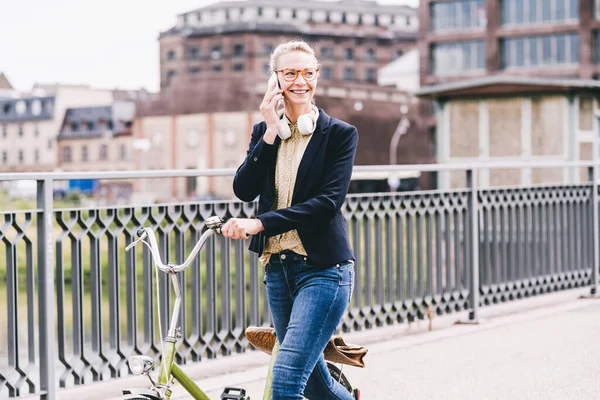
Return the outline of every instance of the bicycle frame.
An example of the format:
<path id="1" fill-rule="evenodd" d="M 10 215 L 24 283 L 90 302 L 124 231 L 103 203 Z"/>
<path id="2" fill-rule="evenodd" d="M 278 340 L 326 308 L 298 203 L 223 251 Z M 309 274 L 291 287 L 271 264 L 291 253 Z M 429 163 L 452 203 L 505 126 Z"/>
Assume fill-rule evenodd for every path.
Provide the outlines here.
<path id="1" fill-rule="evenodd" d="M 181 291 L 177 274 L 187 268 L 208 239 L 220 231 L 221 218 L 213 217 L 217 219 L 207 219 L 208 230 L 202 234 L 200 239 L 184 263 L 180 265 L 168 264 L 163 264 L 161 260 L 156 239 L 152 230 L 148 228 L 143 228 L 138 231 L 139 239 L 127 246 L 126 250 L 132 249 L 140 241 L 149 247 L 156 267 L 169 275 L 175 294 L 175 298 L 172 315 L 167 334 L 163 341 L 162 346 L 163 351 L 157 383 L 151 380 L 156 394 L 165 400 L 170 400 L 172 395 L 171 386 L 173 379 L 180 383 L 190 396 L 196 400 L 211 400 L 190 377 L 186 375 L 174 361 L 177 339 L 182 336 L 177 324 L 181 303 Z M 263 398 L 267 400 L 271 399 L 272 372 L 274 363 L 279 350 L 279 343 L 276 341 L 271 357 L 267 375 Z M 143 240 L 148 237 L 149 243 Z"/>

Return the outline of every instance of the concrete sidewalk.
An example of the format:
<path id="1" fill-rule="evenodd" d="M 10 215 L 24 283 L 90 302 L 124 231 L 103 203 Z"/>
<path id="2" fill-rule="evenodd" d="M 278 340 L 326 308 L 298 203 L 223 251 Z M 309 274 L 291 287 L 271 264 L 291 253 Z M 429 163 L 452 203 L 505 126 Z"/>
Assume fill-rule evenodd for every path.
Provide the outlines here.
<path id="1" fill-rule="evenodd" d="M 419 400 L 482 399 L 600 399 L 600 299 L 580 299 L 581 295 L 589 293 L 589 288 L 539 297 L 481 309 L 481 324 L 456 324 L 459 319 L 466 321 L 467 313 L 434 318 L 432 331 L 428 331 L 426 322 L 381 328 L 344 335 L 347 342 L 369 346 L 365 369 L 346 367 L 344 372 L 353 384 L 362 390 L 362 399 L 394 400 L 403 399 Z M 211 399 L 218 399 L 224 386 L 244 387 L 253 400 L 262 399 L 262 391 L 269 357 L 256 351 L 187 366 L 183 368 L 206 392 Z M 133 377 L 58 392 L 58 399 L 117 399 L 121 388 L 148 385 L 145 377 Z M 174 389 L 173 399 L 189 399 L 177 384 Z"/>

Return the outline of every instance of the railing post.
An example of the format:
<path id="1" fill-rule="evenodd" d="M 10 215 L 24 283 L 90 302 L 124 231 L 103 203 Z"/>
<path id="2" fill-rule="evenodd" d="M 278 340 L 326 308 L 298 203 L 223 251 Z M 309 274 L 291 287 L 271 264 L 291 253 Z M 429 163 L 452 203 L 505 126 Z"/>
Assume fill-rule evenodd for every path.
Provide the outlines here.
<path id="1" fill-rule="evenodd" d="M 470 322 L 479 322 L 479 248 L 478 191 L 477 175 L 478 170 L 472 168 L 467 170 L 466 178 L 467 186 L 469 190 L 468 220 L 469 226 L 469 254 L 471 274 L 469 293 L 469 300 L 472 308 L 469 314 L 469 318 Z"/>
<path id="2" fill-rule="evenodd" d="M 592 260 L 593 260 L 591 280 L 591 295 L 594 296 L 598 294 L 598 286 L 599 282 L 598 271 L 600 260 L 599 235 L 600 234 L 599 230 L 598 188 L 598 171 L 597 166 L 594 162 L 594 165 L 588 169 L 589 178 L 592 184 L 592 194 L 591 198 L 592 204 L 592 226 L 593 256 Z"/>
<path id="3" fill-rule="evenodd" d="M 50 177 L 45 179 L 37 181 L 37 208 L 42 210 L 38 212 L 37 226 L 38 275 L 39 338 L 39 361 L 40 383 L 40 400 L 56 400 L 55 390 L 56 386 L 55 377 L 55 329 L 54 322 L 55 318 L 54 311 L 54 251 L 53 228 L 53 181 Z"/>

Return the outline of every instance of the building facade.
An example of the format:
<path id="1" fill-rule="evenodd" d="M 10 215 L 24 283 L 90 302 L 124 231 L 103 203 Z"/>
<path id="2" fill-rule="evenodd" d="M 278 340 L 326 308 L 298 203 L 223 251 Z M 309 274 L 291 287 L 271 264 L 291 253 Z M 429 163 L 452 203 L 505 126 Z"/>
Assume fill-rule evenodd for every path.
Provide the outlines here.
<path id="1" fill-rule="evenodd" d="M 418 95 L 434 100 L 437 118 L 436 157 L 439 163 L 457 164 L 507 162 L 520 163 L 533 161 L 542 162 L 591 161 L 594 157 L 594 142 L 598 147 L 598 122 L 596 116 L 599 112 L 600 82 L 594 80 L 492 76 L 468 80 L 435 85 L 421 89 Z M 578 183 L 589 181 L 587 168 L 524 168 L 481 170 L 477 180 L 480 187 L 492 187 L 522 185 Z M 441 189 L 466 187 L 465 172 L 439 173 L 438 184 Z"/>
<path id="2" fill-rule="evenodd" d="M 175 79 L 194 80 L 204 77 L 223 80 L 250 74 L 258 78 L 267 77 L 269 57 L 275 46 L 282 41 L 300 38 L 315 46 L 321 65 L 321 82 L 376 84 L 377 70 L 415 45 L 418 26 L 416 9 L 404 6 L 383 6 L 374 1 L 343 0 L 328 2 L 315 0 L 278 2 L 274 0 L 250 0 L 244 1 L 222 2 L 179 15 L 176 26 L 160 35 L 160 56 L 161 88 L 167 88 Z"/>
<path id="3" fill-rule="evenodd" d="M 0 99 L 0 172 L 9 172 L 53 171 L 57 168 L 58 156 L 56 139 L 66 111 L 69 107 L 79 106 L 111 104 L 112 100 L 112 92 L 108 90 L 97 90 L 79 86 L 58 86 L 52 91 L 47 92 L 39 90 L 25 96 Z"/>
<path id="4" fill-rule="evenodd" d="M 420 73 L 422 85 L 426 85 L 482 76 L 504 74 L 530 76 L 596 79 L 600 73 L 600 1 L 596 0 L 421 0 L 419 10 L 420 25 L 419 29 Z"/>
<path id="5" fill-rule="evenodd" d="M 315 98 L 317 106 L 333 116 L 358 126 L 360 137 L 356 164 L 389 164 L 390 142 L 399 124 L 403 110 L 412 120 L 410 131 L 402 137 L 397 150 L 399 163 L 431 162 L 430 136 L 419 130 L 419 116 L 415 99 L 407 91 L 378 85 L 377 76 L 380 69 L 415 47 L 417 36 L 417 10 L 406 6 L 383 6 L 374 1 L 357 0 L 325 1 L 291 1 L 283 3 L 272 0 L 251 0 L 219 3 L 179 15 L 176 26 L 160 35 L 161 98 L 138 104 L 135 132 L 136 138 L 150 140 L 151 149 L 138 149 L 138 168 L 236 168 L 246 153 L 252 126 L 263 119 L 258 110 L 265 91 L 269 73 L 269 58 L 276 45 L 285 41 L 302 39 L 314 48 L 320 64 L 319 80 Z M 156 186 L 164 188 L 161 195 L 168 199 L 213 196 L 228 198 L 232 197 L 231 178 L 173 179 L 168 188 L 157 181 Z"/>

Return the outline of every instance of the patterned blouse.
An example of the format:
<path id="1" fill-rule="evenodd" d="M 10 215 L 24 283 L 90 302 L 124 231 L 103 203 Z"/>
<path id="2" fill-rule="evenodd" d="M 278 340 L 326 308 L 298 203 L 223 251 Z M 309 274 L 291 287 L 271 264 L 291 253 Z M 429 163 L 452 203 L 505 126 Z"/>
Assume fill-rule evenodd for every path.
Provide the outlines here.
<path id="1" fill-rule="evenodd" d="M 278 149 L 275 180 L 276 200 L 274 205 L 274 209 L 290 208 L 298 169 L 306 148 L 312 136 L 312 135 L 302 135 L 295 124 L 289 124 L 292 135 L 286 140 L 282 140 Z M 271 255 L 278 253 L 284 250 L 290 250 L 305 256 L 307 255 L 296 229 L 275 236 L 269 237 L 266 242 L 265 248 L 260 258 L 260 262 L 264 266 L 268 263 Z"/>

